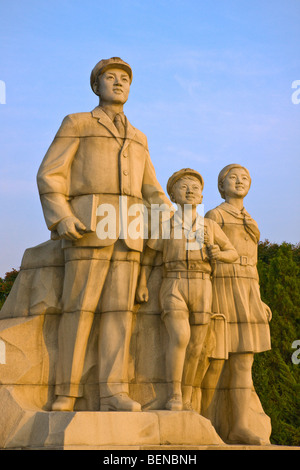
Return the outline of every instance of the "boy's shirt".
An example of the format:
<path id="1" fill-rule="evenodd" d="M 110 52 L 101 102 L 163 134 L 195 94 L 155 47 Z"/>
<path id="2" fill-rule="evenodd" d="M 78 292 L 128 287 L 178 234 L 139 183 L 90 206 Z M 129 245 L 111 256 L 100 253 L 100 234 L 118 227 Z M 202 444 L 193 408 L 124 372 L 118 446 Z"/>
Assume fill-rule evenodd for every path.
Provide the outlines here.
<path id="1" fill-rule="evenodd" d="M 151 249 L 162 252 L 164 266 L 166 271 L 194 271 L 198 272 L 211 273 L 211 264 L 206 250 L 207 245 L 204 241 L 204 234 L 209 238 L 209 245 L 218 245 L 221 251 L 234 250 L 234 248 L 218 224 L 212 220 L 204 218 L 197 214 L 195 222 L 193 226 L 183 223 L 180 212 L 176 211 L 173 217 L 161 223 L 161 234 L 158 229 L 148 241 L 147 244 Z"/>

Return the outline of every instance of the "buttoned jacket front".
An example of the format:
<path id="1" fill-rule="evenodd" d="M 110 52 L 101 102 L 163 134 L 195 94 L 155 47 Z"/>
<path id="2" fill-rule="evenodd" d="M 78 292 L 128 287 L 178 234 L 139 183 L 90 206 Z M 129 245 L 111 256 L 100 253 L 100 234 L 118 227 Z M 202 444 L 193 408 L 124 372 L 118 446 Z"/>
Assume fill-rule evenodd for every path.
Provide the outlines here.
<path id="1" fill-rule="evenodd" d="M 75 214 L 71 204 L 75 199 L 80 202 L 76 205 L 84 204 L 88 196 L 96 196 L 96 206 L 103 203 L 114 205 L 117 216 L 119 212 L 119 196 L 126 196 L 128 207 L 135 203 L 144 204 L 171 204 L 165 195 L 157 179 L 153 165 L 150 158 L 146 137 L 142 132 L 135 128 L 126 120 L 126 134 L 124 140 L 120 137 L 112 121 L 100 107 L 96 107 L 92 112 L 71 114 L 66 116 L 40 166 L 37 177 L 38 186 L 45 218 L 49 230 L 55 230 L 57 224 L 64 218 Z M 86 235 L 72 245 L 104 246 L 114 243 L 118 237 L 102 240 L 94 233 Z M 143 240 L 126 237 L 125 242 L 130 249 L 142 251 L 143 245 Z"/>
<path id="2" fill-rule="evenodd" d="M 210 260 L 207 251 L 207 245 L 218 245 L 221 251 L 231 251 L 235 254 L 235 249 L 229 241 L 227 237 L 216 222 L 197 215 L 194 227 L 185 225 L 178 210 L 172 218 L 162 223 L 162 233 L 159 237 L 159 229 L 146 244 L 151 248 L 157 251 L 161 251 L 165 268 L 168 271 L 184 271 L 189 270 L 207 273 L 211 273 L 212 270 Z M 204 233 L 207 237 L 210 243 L 205 243 Z"/>

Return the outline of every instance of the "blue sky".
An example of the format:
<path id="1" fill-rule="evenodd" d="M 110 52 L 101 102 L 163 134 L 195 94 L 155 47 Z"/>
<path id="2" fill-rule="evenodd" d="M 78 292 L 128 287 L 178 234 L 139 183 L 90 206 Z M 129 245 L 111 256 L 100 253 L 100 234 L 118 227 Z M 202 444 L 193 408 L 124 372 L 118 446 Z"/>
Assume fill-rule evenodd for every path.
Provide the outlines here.
<path id="1" fill-rule="evenodd" d="M 116 0 L 112 1 L 46 0 L 0 0 L 1 31 L 0 79 L 6 84 L 6 104 L 0 104 L 0 151 L 1 165 L 0 180 L 1 236 L 0 276 L 13 268 L 19 268 L 24 250 L 47 240 L 49 236 L 43 217 L 36 184 L 37 170 L 64 116 L 70 113 L 92 110 L 97 104 L 97 98 L 89 88 L 90 71 L 100 59 L 118 55 L 131 64 L 133 71 L 133 82 L 125 112 L 131 123 L 147 135 L 151 156 L 160 182 L 165 189 L 167 178 L 181 167 L 197 168 L 205 179 L 204 198 L 205 210 L 211 209 L 221 202 L 217 187 L 217 174 L 227 163 L 241 163 L 248 168 L 252 177 L 252 186 L 244 205 L 258 223 L 262 238 L 275 242 L 299 243 L 300 225 L 299 207 L 300 105 L 292 103 L 292 82 L 300 79 L 300 0 L 214 0 Z"/>

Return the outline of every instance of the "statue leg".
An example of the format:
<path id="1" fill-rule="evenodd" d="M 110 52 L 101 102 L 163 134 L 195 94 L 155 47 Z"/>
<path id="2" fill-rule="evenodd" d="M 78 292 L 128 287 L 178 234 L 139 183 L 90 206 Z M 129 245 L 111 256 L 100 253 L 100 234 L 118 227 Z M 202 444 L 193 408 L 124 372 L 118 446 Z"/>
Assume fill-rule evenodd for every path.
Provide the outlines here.
<path id="1" fill-rule="evenodd" d="M 201 414 L 207 418 L 212 420 L 211 411 L 212 413 L 211 407 L 218 383 L 224 366 L 225 360 L 223 359 L 211 359 L 208 364 L 208 368 L 203 379 L 201 386 Z"/>
<path id="2" fill-rule="evenodd" d="M 170 311 L 164 314 L 163 319 L 169 336 L 166 354 L 166 372 L 169 389 L 169 398 L 166 405 L 166 409 L 177 411 L 182 409 L 182 389 L 181 391 L 182 377 L 186 350 L 190 337 L 190 327 L 188 315 L 188 311 Z"/>
<path id="3" fill-rule="evenodd" d="M 229 355 L 230 377 L 230 392 L 231 414 L 231 430 L 228 437 L 228 441 L 234 443 L 239 443 L 257 445 L 263 444 L 261 438 L 255 435 L 248 427 L 248 419 L 249 407 L 252 390 L 252 366 L 254 357 L 253 353 L 235 353 Z"/>
<path id="4" fill-rule="evenodd" d="M 182 383 L 183 399 L 183 405 L 185 409 L 192 410 L 192 394 L 197 372 L 200 374 L 200 370 L 198 368 L 200 356 L 204 345 L 208 330 L 211 315 L 212 287 L 209 275 L 205 278 L 188 279 L 188 303 L 190 312 L 189 317 L 191 332 L 190 340 L 187 348 L 184 366 Z M 201 364 L 203 370 L 201 372 L 204 377 L 207 367 L 207 360 L 205 364 Z M 201 396 L 198 401 L 201 402 Z"/>
<path id="5" fill-rule="evenodd" d="M 92 249 L 72 248 L 66 254 L 65 275 L 62 299 L 64 311 L 60 322 L 58 334 L 58 358 L 55 393 L 59 396 L 51 408 L 55 411 L 72 411 L 77 397 L 82 396 L 82 384 L 80 383 L 84 364 L 86 350 L 95 312 L 110 264 L 109 259 L 99 259 L 101 249 Z M 101 254 L 110 258 L 112 250 L 108 247 Z"/>
<path id="6" fill-rule="evenodd" d="M 133 313 L 135 294 L 139 268 L 139 253 L 127 250 L 120 242 L 117 242 L 100 304 L 101 312 L 98 351 L 99 349 L 99 371 L 100 393 L 100 409 L 103 411 L 107 410 L 124 411 L 141 411 L 141 405 L 133 400 L 129 397 L 128 374 L 128 370 L 130 347 L 130 342 L 132 333 Z"/>
<path id="7" fill-rule="evenodd" d="M 189 343 L 186 352 L 184 367 L 183 372 L 182 384 L 183 400 L 183 405 L 184 409 L 191 410 L 192 408 L 191 402 L 192 398 L 192 393 L 199 361 L 202 350 L 207 333 L 208 327 L 208 322 L 207 324 L 197 325 L 191 325 L 191 335 Z M 204 370 L 203 376 L 205 372 Z"/>
<path id="8" fill-rule="evenodd" d="M 132 411 L 141 411 L 140 404 L 130 399 L 128 395 L 129 391 L 128 380 L 128 372 L 129 352 L 132 329 L 132 321 L 133 315 L 132 311 L 121 311 L 117 312 L 107 312 L 101 314 L 99 341 L 99 371 L 100 393 L 100 409 L 103 411 L 115 410 Z"/>

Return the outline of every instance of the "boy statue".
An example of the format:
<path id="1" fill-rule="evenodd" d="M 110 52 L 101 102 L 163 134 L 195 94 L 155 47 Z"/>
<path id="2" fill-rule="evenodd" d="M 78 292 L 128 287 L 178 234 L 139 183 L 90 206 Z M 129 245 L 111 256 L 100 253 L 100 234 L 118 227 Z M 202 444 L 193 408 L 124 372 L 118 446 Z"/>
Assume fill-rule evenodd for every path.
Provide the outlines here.
<path id="1" fill-rule="evenodd" d="M 147 302 L 148 298 L 147 284 L 157 252 L 162 252 L 164 275 L 160 291 L 160 300 L 162 312 L 162 319 L 165 324 L 168 334 L 168 344 L 166 354 L 166 378 L 169 388 L 166 409 L 174 411 L 191 408 L 192 385 L 195 377 L 200 356 L 210 322 L 212 308 L 211 261 L 217 260 L 227 264 L 237 259 L 237 253 L 222 230 L 214 221 L 205 219 L 197 214 L 197 206 L 202 203 L 203 178 L 197 171 L 190 169 L 182 169 L 171 176 L 168 181 L 167 190 L 171 200 L 177 204 L 178 209 L 170 219 L 161 223 L 161 234 L 155 233 L 147 242 L 142 262 L 136 297 L 138 302 Z"/>

